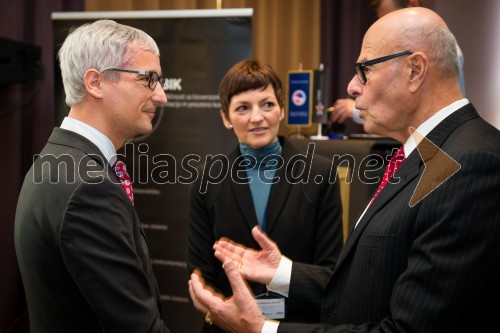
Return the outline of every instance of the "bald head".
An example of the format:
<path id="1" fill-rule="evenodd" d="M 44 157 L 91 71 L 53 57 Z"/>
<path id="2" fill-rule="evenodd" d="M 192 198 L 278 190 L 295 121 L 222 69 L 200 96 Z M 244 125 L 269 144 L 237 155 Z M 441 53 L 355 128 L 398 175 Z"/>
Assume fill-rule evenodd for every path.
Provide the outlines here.
<path id="1" fill-rule="evenodd" d="M 409 135 L 408 128 L 417 127 L 439 110 L 462 97 L 458 82 L 458 62 L 456 41 L 443 20 L 433 11 L 420 7 L 396 10 L 384 16 L 372 25 L 365 35 L 356 67 L 356 75 L 348 85 L 348 93 L 356 98 L 356 108 L 360 110 L 360 117 L 365 119 L 365 132 L 389 136 L 404 143 Z"/>
<path id="2" fill-rule="evenodd" d="M 457 46 L 456 41 L 443 19 L 433 11 L 429 9 L 421 7 L 413 7 L 396 10 L 384 16 L 374 23 L 366 33 L 363 44 L 372 42 L 379 43 L 376 47 L 381 47 L 389 52 L 393 50 L 406 50 L 414 52 L 424 52 L 429 59 L 431 65 L 435 66 L 439 69 L 443 79 L 458 80 L 458 65 Z"/>

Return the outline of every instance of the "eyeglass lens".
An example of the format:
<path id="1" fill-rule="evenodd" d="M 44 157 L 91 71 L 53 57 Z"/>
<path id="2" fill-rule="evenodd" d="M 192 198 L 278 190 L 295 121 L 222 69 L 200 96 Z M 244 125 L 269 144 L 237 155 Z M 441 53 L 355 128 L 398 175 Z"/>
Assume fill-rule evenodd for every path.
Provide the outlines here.
<path id="1" fill-rule="evenodd" d="M 150 89 L 154 90 L 155 89 L 158 82 L 160 82 L 161 86 L 163 87 L 165 79 L 166 78 L 161 77 L 155 72 L 151 72 L 149 76 L 149 85 Z"/>

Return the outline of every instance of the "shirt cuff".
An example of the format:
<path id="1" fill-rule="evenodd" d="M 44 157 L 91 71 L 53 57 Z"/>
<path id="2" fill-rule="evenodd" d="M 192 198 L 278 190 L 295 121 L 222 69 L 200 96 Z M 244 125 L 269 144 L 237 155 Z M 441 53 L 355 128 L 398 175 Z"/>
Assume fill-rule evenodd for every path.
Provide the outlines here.
<path id="1" fill-rule="evenodd" d="M 358 124 L 363 125 L 365 122 L 365 120 L 361 118 L 360 119 L 359 113 L 360 115 L 360 110 L 359 110 L 355 108 L 353 110 L 353 121 Z"/>
<path id="2" fill-rule="evenodd" d="M 293 262 L 288 258 L 282 255 L 280 261 L 279 265 L 273 278 L 267 286 L 268 290 L 272 291 L 281 295 L 288 297 L 291 278 L 292 264 Z"/>
<path id="3" fill-rule="evenodd" d="M 277 333 L 279 322 L 280 321 L 270 320 L 265 320 L 264 324 L 262 328 L 261 333 Z"/>

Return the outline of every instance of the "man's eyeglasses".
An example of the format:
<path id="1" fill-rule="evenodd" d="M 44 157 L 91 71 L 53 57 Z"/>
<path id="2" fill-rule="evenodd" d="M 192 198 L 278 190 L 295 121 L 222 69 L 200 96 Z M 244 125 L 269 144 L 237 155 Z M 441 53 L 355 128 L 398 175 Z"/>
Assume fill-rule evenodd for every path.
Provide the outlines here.
<path id="1" fill-rule="evenodd" d="M 364 68 L 368 66 L 376 64 L 387 61 L 394 58 L 406 55 L 410 55 L 414 52 L 406 51 L 382 57 L 367 61 L 355 64 L 355 71 L 358 78 L 363 85 L 367 83 L 365 82 L 367 81 Z"/>
<path id="2" fill-rule="evenodd" d="M 160 77 L 157 73 L 153 71 L 149 71 L 139 70 L 127 68 L 111 68 L 108 70 L 119 71 L 124 72 L 137 73 L 141 75 L 147 76 L 148 84 L 148 85 L 151 90 L 155 90 L 156 87 L 158 83 L 158 81 L 163 88 L 165 81 L 165 77 Z"/>

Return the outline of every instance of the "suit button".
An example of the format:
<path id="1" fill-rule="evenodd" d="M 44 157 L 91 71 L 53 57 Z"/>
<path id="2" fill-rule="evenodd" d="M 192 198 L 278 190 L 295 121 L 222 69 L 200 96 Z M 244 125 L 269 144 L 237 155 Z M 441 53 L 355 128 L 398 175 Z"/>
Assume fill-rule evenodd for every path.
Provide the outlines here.
<path id="1" fill-rule="evenodd" d="M 333 318 L 332 319 L 336 317 L 334 313 L 330 313 L 327 315 L 329 318 Z"/>

